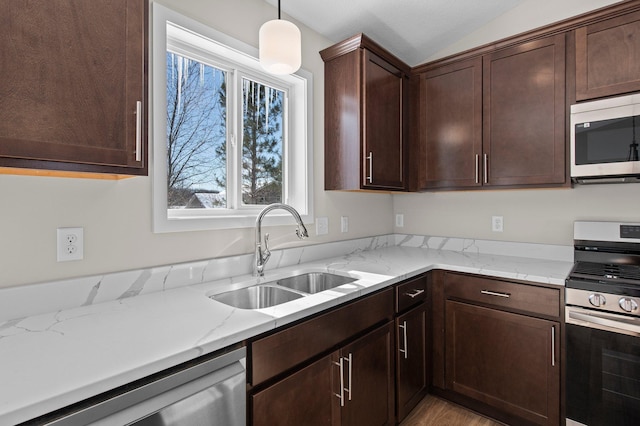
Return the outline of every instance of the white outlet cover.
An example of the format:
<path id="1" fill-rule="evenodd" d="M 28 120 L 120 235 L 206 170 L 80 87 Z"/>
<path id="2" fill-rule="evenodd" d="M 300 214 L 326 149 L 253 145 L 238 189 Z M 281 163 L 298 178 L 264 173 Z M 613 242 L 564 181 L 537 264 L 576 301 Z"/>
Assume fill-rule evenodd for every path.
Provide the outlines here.
<path id="1" fill-rule="evenodd" d="M 396 227 L 403 227 L 404 225 L 404 215 L 402 214 L 396 214 L 395 217 L 395 221 Z"/>
<path id="2" fill-rule="evenodd" d="M 83 258 L 84 247 L 83 240 L 83 227 L 72 227 L 68 228 L 57 228 L 57 261 L 60 262 L 76 260 L 82 260 Z"/>

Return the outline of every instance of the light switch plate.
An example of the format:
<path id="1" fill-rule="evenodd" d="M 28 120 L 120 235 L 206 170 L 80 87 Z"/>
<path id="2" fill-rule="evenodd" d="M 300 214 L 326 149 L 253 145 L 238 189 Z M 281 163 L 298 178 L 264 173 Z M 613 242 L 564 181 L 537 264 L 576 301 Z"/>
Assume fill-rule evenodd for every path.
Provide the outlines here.
<path id="1" fill-rule="evenodd" d="M 348 232 L 348 217 L 346 216 L 341 216 L 341 232 L 344 233 Z"/>
<path id="2" fill-rule="evenodd" d="M 503 232 L 504 230 L 504 220 L 503 216 L 492 216 L 492 231 L 495 232 Z"/>
<path id="3" fill-rule="evenodd" d="M 326 217 L 317 217 L 316 220 L 316 235 L 324 235 L 328 234 L 329 230 L 328 218 Z"/>

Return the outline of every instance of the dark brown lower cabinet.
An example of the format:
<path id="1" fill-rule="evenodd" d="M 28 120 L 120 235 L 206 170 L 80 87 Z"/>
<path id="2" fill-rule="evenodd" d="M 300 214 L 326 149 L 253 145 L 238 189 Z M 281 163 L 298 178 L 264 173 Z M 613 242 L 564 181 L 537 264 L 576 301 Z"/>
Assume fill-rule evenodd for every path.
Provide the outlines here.
<path id="1" fill-rule="evenodd" d="M 304 425 L 315 426 L 332 424 L 332 412 L 335 398 L 332 386 L 332 377 L 331 372 L 333 368 L 332 354 L 323 358 L 265 389 L 251 396 L 253 426 L 291 425 Z"/>
<path id="2" fill-rule="evenodd" d="M 446 356 L 445 375 L 447 389 L 494 407 L 503 412 L 537 425 L 559 425 L 560 377 L 559 371 L 560 337 L 558 322 L 498 310 L 452 300 L 445 300 L 446 319 L 445 348 Z"/>
<path id="3" fill-rule="evenodd" d="M 393 322 L 382 326 L 277 382 L 250 396 L 253 426 L 346 425 L 394 425 Z"/>
<path id="4" fill-rule="evenodd" d="M 398 422 L 402 421 L 423 397 L 426 386 L 426 318 L 425 305 L 421 304 L 396 318 L 396 380 L 397 414 Z"/>
<path id="5" fill-rule="evenodd" d="M 394 401 L 393 322 L 387 324 L 346 346 L 339 352 L 343 362 L 343 380 L 345 389 L 343 402 L 340 415 L 340 425 L 368 425 L 375 426 L 390 425 L 394 424 Z M 339 383 L 335 384 L 334 389 L 339 389 Z"/>

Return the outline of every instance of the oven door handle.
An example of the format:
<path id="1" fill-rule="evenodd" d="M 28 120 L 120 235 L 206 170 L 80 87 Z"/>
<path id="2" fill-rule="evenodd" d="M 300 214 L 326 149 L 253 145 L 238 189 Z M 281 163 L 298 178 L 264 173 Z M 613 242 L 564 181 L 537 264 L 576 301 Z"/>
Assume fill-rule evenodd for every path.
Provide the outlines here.
<path id="1" fill-rule="evenodd" d="M 598 313 L 570 307 L 566 307 L 566 323 L 592 328 L 635 336 L 640 336 L 640 319 L 631 318 L 618 315 L 599 312 Z"/>

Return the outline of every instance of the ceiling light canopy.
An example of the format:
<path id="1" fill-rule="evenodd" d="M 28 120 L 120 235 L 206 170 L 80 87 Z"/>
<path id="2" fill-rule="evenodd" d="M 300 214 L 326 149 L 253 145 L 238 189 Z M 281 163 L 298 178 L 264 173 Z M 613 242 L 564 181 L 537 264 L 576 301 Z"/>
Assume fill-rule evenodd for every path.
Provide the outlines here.
<path id="1" fill-rule="evenodd" d="M 265 22 L 261 27 L 259 31 L 259 54 L 261 66 L 269 73 L 281 75 L 294 73 L 301 67 L 301 33 L 294 23 L 280 19 L 281 14 L 280 7 L 280 0 L 278 0 L 278 19 Z"/>

